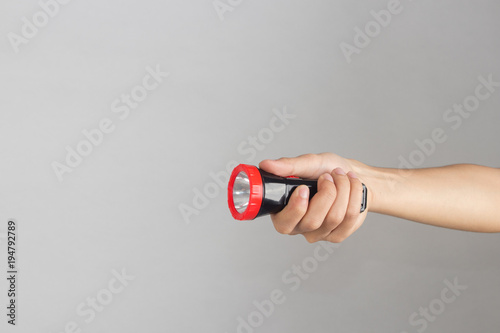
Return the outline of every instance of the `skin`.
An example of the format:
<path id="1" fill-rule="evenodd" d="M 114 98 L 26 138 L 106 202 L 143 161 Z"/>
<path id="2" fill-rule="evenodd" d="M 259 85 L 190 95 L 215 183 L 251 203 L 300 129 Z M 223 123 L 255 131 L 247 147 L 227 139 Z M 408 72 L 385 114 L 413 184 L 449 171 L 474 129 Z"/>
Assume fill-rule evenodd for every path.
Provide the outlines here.
<path id="1" fill-rule="evenodd" d="M 303 184 L 292 195 L 288 204 L 280 213 L 270 215 L 274 225 L 279 233 L 292 235 L 301 234 L 311 243 L 324 240 L 336 243 L 342 242 L 359 228 L 366 218 L 368 211 L 402 218 L 439 227 L 478 232 L 500 232 L 500 218 L 497 213 L 500 206 L 500 169 L 470 164 L 461 164 L 432 168 L 407 170 L 372 167 L 355 160 L 344 158 L 332 153 L 302 155 L 294 158 L 281 158 L 277 160 L 264 160 L 258 165 L 261 169 L 283 177 L 292 175 L 307 179 L 318 179 L 318 191 L 309 202 L 309 189 Z M 368 205 L 364 212 L 360 213 L 362 194 L 362 182 L 368 189 Z"/>

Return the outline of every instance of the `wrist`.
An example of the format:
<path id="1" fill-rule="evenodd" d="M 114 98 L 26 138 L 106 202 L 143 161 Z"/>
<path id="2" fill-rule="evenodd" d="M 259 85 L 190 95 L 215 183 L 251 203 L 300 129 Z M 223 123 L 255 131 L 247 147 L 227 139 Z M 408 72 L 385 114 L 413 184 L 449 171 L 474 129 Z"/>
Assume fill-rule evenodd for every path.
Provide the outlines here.
<path id="1" fill-rule="evenodd" d="M 369 211 L 377 213 L 387 213 L 389 209 L 390 194 L 394 192 L 399 176 L 395 169 L 382 168 L 370 166 L 356 160 L 349 159 L 349 162 L 353 171 L 363 183 L 364 183 L 368 190 L 368 203 L 367 207 Z"/>

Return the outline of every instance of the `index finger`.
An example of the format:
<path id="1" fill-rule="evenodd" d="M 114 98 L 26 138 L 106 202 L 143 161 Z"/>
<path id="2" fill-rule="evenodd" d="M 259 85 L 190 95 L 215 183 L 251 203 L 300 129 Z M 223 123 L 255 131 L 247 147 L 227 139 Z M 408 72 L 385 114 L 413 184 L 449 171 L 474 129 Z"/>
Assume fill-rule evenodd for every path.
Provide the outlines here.
<path id="1" fill-rule="evenodd" d="M 265 171 L 272 173 L 279 176 L 286 177 L 291 176 L 291 175 L 303 178 L 316 179 L 323 174 L 331 171 L 329 166 L 327 166 L 322 156 L 314 154 L 307 154 L 292 158 L 281 158 L 277 160 L 264 160 L 259 163 L 259 167 Z"/>

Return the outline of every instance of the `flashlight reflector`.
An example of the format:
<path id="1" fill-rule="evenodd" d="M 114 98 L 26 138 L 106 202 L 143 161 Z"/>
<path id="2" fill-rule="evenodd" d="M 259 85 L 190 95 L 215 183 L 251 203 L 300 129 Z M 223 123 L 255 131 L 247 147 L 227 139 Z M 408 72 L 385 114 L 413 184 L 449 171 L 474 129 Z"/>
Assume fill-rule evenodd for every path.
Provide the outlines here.
<path id="1" fill-rule="evenodd" d="M 233 197 L 235 209 L 240 213 L 244 212 L 248 206 L 250 198 L 250 185 L 248 177 L 244 171 L 238 173 L 235 179 L 233 189 Z"/>

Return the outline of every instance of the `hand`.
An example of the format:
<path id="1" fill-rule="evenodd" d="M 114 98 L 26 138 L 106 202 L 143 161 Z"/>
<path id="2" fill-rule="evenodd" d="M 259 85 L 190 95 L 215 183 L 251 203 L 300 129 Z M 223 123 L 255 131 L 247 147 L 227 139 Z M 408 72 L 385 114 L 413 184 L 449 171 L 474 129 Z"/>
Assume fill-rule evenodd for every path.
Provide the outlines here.
<path id="1" fill-rule="evenodd" d="M 345 159 L 335 154 L 328 153 L 309 154 L 291 158 L 283 158 L 276 160 L 264 160 L 258 165 L 261 169 L 279 176 L 287 177 L 291 175 L 309 179 L 318 179 L 317 192 L 309 203 L 309 188 L 304 185 L 299 186 L 292 195 L 286 207 L 278 213 L 270 215 L 277 232 L 290 235 L 301 234 L 311 243 L 323 240 L 338 243 L 343 241 L 360 227 L 367 215 L 368 208 L 361 214 L 360 210 L 362 199 L 362 184 L 353 171 L 353 161 Z"/>

